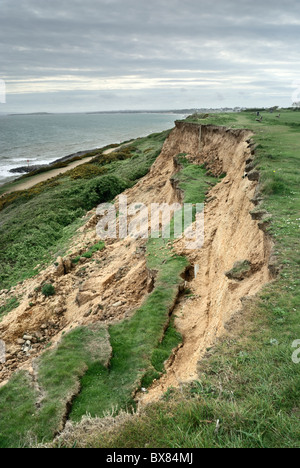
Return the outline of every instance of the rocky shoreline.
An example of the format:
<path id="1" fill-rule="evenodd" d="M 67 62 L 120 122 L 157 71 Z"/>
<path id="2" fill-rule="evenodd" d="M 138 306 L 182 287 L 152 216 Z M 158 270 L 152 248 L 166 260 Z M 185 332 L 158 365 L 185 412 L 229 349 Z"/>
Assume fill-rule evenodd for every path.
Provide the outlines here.
<path id="1" fill-rule="evenodd" d="M 67 162 L 72 159 L 77 157 L 81 157 L 85 155 L 87 156 L 91 153 L 95 152 L 98 149 L 93 149 L 91 150 L 82 151 L 75 153 L 71 154 L 58 159 L 48 164 L 38 165 L 27 166 L 23 166 L 11 169 L 9 172 L 15 174 L 25 174 L 33 172 L 42 169 L 47 168 L 51 169 L 55 164 Z"/>

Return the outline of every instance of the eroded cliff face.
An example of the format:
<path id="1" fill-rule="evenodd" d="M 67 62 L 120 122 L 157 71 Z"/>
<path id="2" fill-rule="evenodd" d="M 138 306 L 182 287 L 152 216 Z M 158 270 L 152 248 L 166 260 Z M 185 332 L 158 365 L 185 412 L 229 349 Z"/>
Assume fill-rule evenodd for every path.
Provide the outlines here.
<path id="1" fill-rule="evenodd" d="M 161 153 L 148 175 L 132 188 L 125 192 L 129 203 L 143 203 L 149 206 L 153 203 L 165 203 L 182 202 L 183 195 L 172 182 L 172 177 L 179 169 L 175 157 L 184 152 L 193 164 L 205 164 L 212 173 L 218 176 L 227 173 L 221 182 L 209 191 L 205 211 L 205 241 L 202 249 L 187 250 L 185 242 L 181 239 L 175 241 L 174 246 L 178 253 L 186 256 L 197 273 L 196 278 L 192 275 L 188 286 L 195 296 L 179 302 L 175 308 L 176 326 L 183 336 L 183 344 L 168 363 L 166 375 L 143 398 L 144 403 L 157 398 L 169 387 L 197 377 L 197 364 L 205 352 L 224 331 L 226 324 L 242 307 L 243 299 L 256 294 L 271 278 L 269 267 L 272 243 L 262 229 L 258 220 L 254 220 L 250 213 L 254 209 L 253 199 L 257 200 L 258 181 L 244 177 L 245 167 L 252 159 L 249 143 L 251 132 L 243 130 L 231 130 L 224 127 L 204 126 L 176 121 L 176 126 L 167 139 Z M 69 259 L 62 260 L 65 266 L 61 269 L 61 260 L 48 268 L 35 278 L 18 285 L 13 294 L 23 298 L 19 307 L 6 316 L 0 324 L 0 338 L 6 342 L 9 360 L 0 369 L 0 382 L 7 380 L 15 370 L 23 368 L 33 372 L 32 361 L 42 353 L 49 342 L 55 347 L 62 334 L 79 325 L 85 325 L 99 321 L 108 324 L 130 317 L 152 290 L 155 278 L 147 269 L 145 254 L 146 240 L 140 239 L 136 240 L 129 238 L 107 241 L 105 250 L 95 254 L 93 259 L 82 259 L 79 264 L 71 264 Z M 97 217 L 94 211 L 88 214 L 86 224 L 75 236 L 69 257 L 74 258 L 98 240 L 96 234 Z M 225 276 L 237 263 L 248 261 L 249 269 L 238 278 Z M 37 290 L 43 282 L 53 282 L 57 295 L 47 299 Z M 3 292 L 0 299 L 4 303 L 12 293 Z M 31 337 L 29 348 L 24 348 L 24 338 Z"/>
<path id="2" fill-rule="evenodd" d="M 257 199 L 258 189 L 258 182 L 244 177 L 245 167 L 250 164 L 252 158 L 249 140 L 251 133 L 243 130 L 232 130 L 210 126 L 200 128 L 179 124 L 170 139 L 173 151 L 188 151 L 190 160 L 198 164 L 206 163 L 209 169 L 216 175 L 227 173 L 226 177 L 216 186 L 210 190 L 205 208 L 205 239 L 203 249 L 191 251 L 186 250 L 183 240 L 175 241 L 176 252 L 186 255 L 197 275 L 187 284 L 193 295 L 190 299 L 180 301 L 174 311 L 176 328 L 183 334 L 183 344 L 174 354 L 167 366 L 167 374 L 154 384 L 148 395 L 143 397 L 142 401 L 151 401 L 157 398 L 171 386 L 176 387 L 181 383 L 198 378 L 197 364 L 208 348 L 224 333 L 226 325 L 243 307 L 244 300 L 258 293 L 262 286 L 271 280 L 269 261 L 272 249 L 272 241 L 261 228 L 261 224 L 250 214 Z M 181 134 L 189 135 L 186 147 Z M 243 271 L 246 263 L 247 268 Z"/>

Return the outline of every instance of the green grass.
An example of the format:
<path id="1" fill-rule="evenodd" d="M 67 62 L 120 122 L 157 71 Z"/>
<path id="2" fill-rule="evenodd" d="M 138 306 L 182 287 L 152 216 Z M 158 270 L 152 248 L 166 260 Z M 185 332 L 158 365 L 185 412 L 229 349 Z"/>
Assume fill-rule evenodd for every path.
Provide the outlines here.
<path id="1" fill-rule="evenodd" d="M 6 302 L 6 304 L 0 307 L 0 322 L 3 317 L 4 316 L 16 308 L 19 307 L 20 304 L 18 298 L 14 296 Z"/>
<path id="2" fill-rule="evenodd" d="M 241 447 L 253 448 L 300 447 L 300 365 L 292 362 L 292 343 L 300 337 L 299 246 L 300 208 L 300 140 L 299 135 L 300 113 L 282 110 L 280 119 L 266 112 L 262 123 L 255 122 L 256 116 L 250 112 L 213 115 L 203 120 L 194 116 L 191 120 L 207 124 L 226 125 L 236 128 L 250 128 L 255 132 L 256 152 L 256 164 L 261 174 L 261 187 L 264 199 L 262 208 L 273 215 L 268 230 L 276 242 L 275 254 L 282 269 L 277 279 L 265 287 L 257 299 L 248 306 L 231 331 L 210 350 L 199 366 L 199 379 L 177 391 L 170 388 L 163 400 L 146 408 L 142 413 L 109 432 L 98 432 L 77 442 L 82 446 L 120 448 L 150 447 L 154 448 Z M 159 271 L 155 289 L 131 319 L 111 326 L 109 332 L 113 353 L 109 369 L 99 362 L 85 361 L 87 372 L 80 366 L 83 360 L 74 353 L 79 366 L 70 364 L 70 372 L 66 380 L 68 389 L 75 385 L 72 376 L 81 377 L 82 390 L 74 402 L 70 416 L 73 421 L 78 421 L 87 411 L 100 416 L 114 408 L 131 410 L 134 406 L 132 395 L 138 386 L 148 386 L 161 371 L 163 361 L 180 339 L 171 325 L 163 336 L 169 320 L 168 309 L 174 299 L 186 260 L 175 255 L 167 241 L 161 238 L 150 240 L 147 245 L 148 267 Z M 49 388 L 49 398 L 36 423 L 35 404 L 37 396 L 24 372 L 15 375 L 8 385 L 0 389 L 0 446 L 17 446 L 30 429 L 48 439 L 58 425 L 65 407 L 54 404 L 62 395 L 65 402 L 66 396 L 63 377 L 58 383 L 55 378 L 56 363 L 53 359 L 53 365 L 48 366 L 50 377 L 42 385 Z M 200 202 L 207 177 L 203 168 L 189 165 L 183 158 L 183 169 L 177 177 L 186 197 L 192 203 Z M 131 159 L 110 163 L 121 166 L 122 178 L 129 179 Z M 61 373 L 66 358 L 72 362 L 72 357 L 67 354 L 61 360 Z M 140 158 L 145 158 L 148 153 L 144 151 Z M 48 419 L 50 430 L 46 428 Z"/>
<path id="3" fill-rule="evenodd" d="M 0 448 L 14 448 L 23 446 L 24 437 L 26 436 L 30 437 L 30 432 L 35 424 L 35 413 L 36 409 L 35 404 L 37 397 L 37 393 L 34 388 L 28 374 L 24 372 L 19 372 L 12 377 L 7 385 L 1 388 L 0 389 L 0 412 L 1 416 L 0 421 Z"/>
<path id="4" fill-rule="evenodd" d="M 133 185 L 139 179 L 147 174 L 150 168 L 160 154 L 164 142 L 170 133 L 170 130 L 159 133 L 155 133 L 143 138 L 139 138 L 131 143 L 130 147 L 132 151 L 132 157 L 123 161 L 112 161 L 108 168 L 110 173 L 118 173 L 120 177 L 124 178 L 129 184 Z"/>
<path id="5" fill-rule="evenodd" d="M 164 364 L 166 360 L 168 360 L 170 356 L 170 352 L 178 347 L 178 345 L 182 343 L 182 337 L 180 333 L 176 329 L 174 325 L 174 317 L 170 323 L 165 333 L 164 337 L 162 341 L 157 348 L 153 351 L 151 361 L 152 366 L 158 374 L 165 372 Z"/>
<path id="6" fill-rule="evenodd" d="M 21 198 L 16 204 L 10 205 L 1 212 L 0 239 L 0 288 L 9 287 L 20 281 L 37 273 L 34 268 L 39 264 L 46 264 L 53 260 L 64 243 L 67 248 L 68 241 L 82 222 L 83 215 L 99 203 L 112 199 L 126 188 L 127 184 L 116 176 L 110 175 L 105 175 L 88 182 L 78 181 L 73 183 L 68 180 L 40 194 L 28 201 L 21 202 Z"/>
<path id="7" fill-rule="evenodd" d="M 141 386 L 143 379 L 155 370 L 151 362 L 154 350 L 158 348 L 164 336 L 164 332 L 169 320 L 169 311 L 178 294 L 178 285 L 183 280 L 179 277 L 184 271 L 187 264 L 187 260 L 174 254 L 173 250 L 166 245 L 166 241 L 160 239 L 148 241 L 148 264 L 149 268 L 155 267 L 158 271 L 156 286 L 145 302 L 135 313 L 133 317 L 109 328 L 110 340 L 113 351 L 113 356 L 108 370 L 96 364 L 90 368 L 81 380 L 81 392 L 74 402 L 70 416 L 71 420 L 78 421 L 87 412 L 93 416 L 100 416 L 113 410 L 126 409 L 130 410 L 135 406 L 132 396 L 136 389 Z M 162 246 L 163 241 L 164 251 L 156 257 L 157 248 Z M 169 355 L 171 351 L 165 343 Z"/>
<path id="8" fill-rule="evenodd" d="M 206 125 L 211 124 L 221 126 L 229 126 L 233 124 L 237 121 L 236 116 L 236 114 L 227 113 L 221 114 L 217 113 L 219 114 L 195 114 L 190 116 L 186 119 L 184 120 L 187 122 Z"/>
<path id="9" fill-rule="evenodd" d="M 200 165 L 191 164 L 187 159 L 184 153 L 177 156 L 178 161 L 182 168 L 173 178 L 179 182 L 179 187 L 184 193 L 184 203 L 196 204 L 197 203 L 204 203 L 206 196 L 207 191 L 212 188 L 211 186 L 215 185 L 219 182 L 218 178 L 208 175 L 206 167 L 204 165 L 198 166 Z"/>
<path id="10" fill-rule="evenodd" d="M 102 251 L 105 247 L 105 243 L 101 241 L 92 246 L 88 251 L 82 254 L 82 257 L 87 258 L 89 259 L 93 257 L 94 253 L 99 252 L 97 251 Z"/>
<path id="11" fill-rule="evenodd" d="M 281 413 L 269 405 L 266 406 L 263 402 L 259 404 L 249 396 L 248 403 L 241 404 L 218 398 L 219 388 L 204 387 L 201 382 L 194 384 L 180 392 L 170 390 L 163 401 L 146 407 L 140 416 L 122 424 L 122 429 L 94 434 L 88 437 L 86 443 L 78 442 L 78 446 L 88 448 L 149 448 L 156 449 L 163 448 L 188 449 L 201 448 L 269 448 L 284 447 L 299 448 L 299 414 L 293 414 Z"/>
<path id="12" fill-rule="evenodd" d="M 51 284 L 45 284 L 42 288 L 42 294 L 47 297 L 54 296 L 55 294 L 55 289 L 53 285 Z"/>
<path id="13" fill-rule="evenodd" d="M 245 278 L 250 272 L 251 274 L 251 263 L 247 260 L 243 260 L 245 261 L 240 261 L 235 263 L 233 268 L 229 271 L 225 273 L 228 278 L 232 279 L 241 280 Z"/>
<path id="14" fill-rule="evenodd" d="M 102 251 L 105 247 L 105 243 L 101 241 L 95 244 L 91 247 L 84 253 L 72 259 L 72 263 L 74 264 L 78 264 L 81 258 L 91 259 L 96 252 Z"/>
<path id="15" fill-rule="evenodd" d="M 126 408 L 133 404 L 132 394 L 140 385 L 143 377 L 150 369 L 154 370 L 151 359 L 159 372 L 163 371 L 162 359 L 169 357 L 173 346 L 177 346 L 180 337 L 169 322 L 169 311 L 177 295 L 178 285 L 182 280 L 180 276 L 188 262 L 184 258 L 176 256 L 172 249 L 165 245 L 165 256 L 154 262 L 159 272 L 157 287 L 145 303 L 136 313 L 133 318 L 117 325 L 110 326 L 109 337 L 114 350 L 109 370 L 97 353 L 97 359 L 92 359 L 87 352 L 87 345 L 91 345 L 93 337 L 87 336 L 89 329 L 81 328 L 65 336 L 61 344 L 53 351 L 44 353 L 39 361 L 38 384 L 45 395 L 37 412 L 33 402 L 22 422 L 22 430 L 17 430 L 15 424 L 16 420 L 9 409 L 5 415 L 6 425 L 0 426 L 0 433 L 8 446 L 15 446 L 28 443 L 25 437 L 29 435 L 38 441 L 51 439 L 60 428 L 66 412 L 66 405 L 78 390 L 80 377 L 82 389 L 72 408 L 71 416 L 80 417 L 88 411 L 94 414 L 101 414 L 115 406 Z M 58 180 L 50 194 L 48 188 L 32 198 L 38 207 L 41 197 L 43 206 L 47 195 L 54 205 L 50 215 L 59 210 L 59 204 L 54 194 L 64 199 L 64 209 L 68 209 L 68 203 L 72 198 L 72 206 L 81 204 L 82 197 L 86 196 L 89 203 L 95 205 L 101 200 L 110 199 L 116 176 L 111 176 L 109 172 L 117 173 L 129 186 L 138 177 L 145 174 L 158 155 L 168 132 L 163 132 L 137 141 L 123 156 L 119 154 L 108 163 L 108 174 L 100 179 L 107 180 L 108 192 L 104 192 L 98 177 L 86 183 L 76 181 L 71 183 L 66 179 Z M 16 381 L 15 395 L 17 407 L 22 408 L 22 393 L 25 385 L 30 397 L 30 401 L 36 402 L 38 398 L 34 389 L 26 380 L 26 373 Z M 0 391 L 0 402 L 4 408 L 13 380 Z M 81 256 L 91 258 L 96 251 L 102 250 L 105 246 L 103 242 L 99 242 Z M 127 165 L 128 153 L 137 152 L 134 176 L 132 169 L 132 163 Z M 22 209 L 21 199 L 17 199 L 3 211 L 11 209 L 15 204 Z M 153 357 L 152 352 L 156 347 L 162 351 L 159 357 Z M 149 245 L 150 256 L 155 256 L 150 240 Z M 96 156 L 99 164 L 103 164 L 101 155 Z M 40 218 L 41 226 L 47 224 L 46 220 Z M 166 326 L 167 330 L 165 340 L 163 340 Z M 103 342 L 103 337 L 99 336 L 99 342 Z M 120 390 L 120 378 L 123 383 Z M 17 391 L 17 382 L 21 384 Z M 63 198 L 61 191 L 63 186 Z"/>
<path id="16" fill-rule="evenodd" d="M 110 327 L 109 331 L 113 350 L 113 356 L 109 370 L 103 370 L 95 366 L 86 373 L 82 380 L 82 389 L 80 394 L 74 402 L 70 416 L 72 420 L 79 421 L 86 411 L 93 416 L 102 416 L 113 409 L 131 409 L 134 405 L 132 395 L 138 386 L 147 387 L 164 372 L 164 363 L 169 357 L 173 348 L 177 347 L 181 340 L 181 336 L 176 332 L 172 321 L 167 328 L 169 320 L 169 311 L 177 295 L 178 285 L 183 280 L 179 277 L 184 271 L 188 263 L 186 259 L 177 256 L 173 250 L 170 240 L 159 237 L 150 239 L 147 244 L 147 265 L 149 269 L 158 271 L 155 288 L 144 304 L 131 319 Z M 217 183 L 217 179 L 207 176 L 205 168 L 190 164 L 183 155 L 179 156 L 182 169 L 176 176 L 185 195 L 183 200 L 187 203 L 200 203 L 204 201 L 207 188 L 207 181 Z"/>
<path id="17" fill-rule="evenodd" d="M 0 206 L 0 289 L 9 288 L 21 281 L 37 274 L 36 266 L 41 264 L 41 268 L 56 259 L 58 255 L 66 251 L 70 239 L 83 222 L 82 217 L 90 210 L 102 202 L 111 200 L 126 188 L 131 186 L 141 177 L 146 174 L 158 155 L 169 132 L 167 131 L 136 140 L 132 145 L 109 155 L 102 155 L 104 148 L 94 154 L 93 164 L 83 165 L 68 173 L 41 183 L 28 190 L 13 193 L 1 199 Z M 90 171 L 93 165 L 106 174 L 99 175 L 99 171 Z"/>
<path id="18" fill-rule="evenodd" d="M 234 128 L 249 128 L 255 131 L 254 140 L 257 144 L 256 163 L 261 173 L 261 187 L 264 198 L 263 208 L 273 216 L 268 231 L 275 241 L 275 254 L 282 269 L 277 279 L 265 287 L 257 299 L 245 309 L 244 316 L 237 320 L 234 328 L 211 350 L 199 366 L 199 380 L 179 391 L 170 389 L 163 400 L 157 404 L 148 406 L 143 412 L 109 433 L 99 431 L 85 441 L 78 441 L 81 446 L 88 447 L 130 448 L 141 447 L 162 448 L 187 448 L 208 447 L 237 448 L 241 447 L 258 448 L 298 448 L 300 443 L 300 365 L 292 362 L 292 343 L 300 337 L 299 238 L 300 216 L 300 140 L 299 135 L 300 113 L 281 110 L 281 119 L 276 119 L 275 115 L 264 113 L 263 123 L 255 122 L 256 116 L 250 113 L 214 115 L 200 122 L 208 124 L 228 125 Z"/>
<path id="19" fill-rule="evenodd" d="M 86 370 L 95 363 L 103 368 L 108 365 L 111 352 L 107 330 L 100 323 L 89 327 L 80 327 L 64 336 L 58 347 L 43 354 L 38 362 L 38 380 L 39 392 L 26 372 L 20 372 L 14 375 L 7 385 L 0 389 L 0 447 L 18 447 L 24 445 L 29 445 L 30 441 L 36 441 L 51 440 L 57 431 L 62 429 L 63 420 L 67 416 L 68 404 L 72 402 L 73 395 L 79 392 L 79 380 Z"/>

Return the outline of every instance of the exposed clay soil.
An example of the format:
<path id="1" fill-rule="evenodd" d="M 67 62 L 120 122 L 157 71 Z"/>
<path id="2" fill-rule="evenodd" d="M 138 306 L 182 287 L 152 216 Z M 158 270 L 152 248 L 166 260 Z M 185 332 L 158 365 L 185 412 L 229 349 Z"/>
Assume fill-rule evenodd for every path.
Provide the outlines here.
<path id="1" fill-rule="evenodd" d="M 176 387 L 183 383 L 197 378 L 197 364 L 208 348 L 212 346 L 224 332 L 226 323 L 243 308 L 243 299 L 256 295 L 264 284 L 270 281 L 269 261 L 272 249 L 272 241 L 259 227 L 258 222 L 249 214 L 253 208 L 253 199 L 257 193 L 258 184 L 244 177 L 245 162 L 252 156 L 246 140 L 251 136 L 250 132 L 242 131 L 227 131 L 219 128 L 207 127 L 202 129 L 201 147 L 199 154 L 191 154 L 191 159 L 196 163 L 206 162 L 213 172 L 219 174 L 226 172 L 227 176 L 210 191 L 205 210 L 205 241 L 202 250 L 187 251 L 182 240 L 175 243 L 177 253 L 183 253 L 189 258 L 191 265 L 196 266 L 197 276 L 189 282 L 188 286 L 194 296 L 178 303 L 174 311 L 176 328 L 183 334 L 183 344 L 170 360 L 166 374 L 151 388 L 149 393 L 142 398 L 144 402 L 156 399 L 171 386 Z M 225 273 L 232 269 L 235 263 L 247 259 L 251 264 L 251 271 L 241 280 L 229 280 Z"/>
<path id="2" fill-rule="evenodd" d="M 132 188 L 125 192 L 129 203 L 172 203 L 182 200 L 182 194 L 169 179 L 178 169 L 175 157 L 184 151 L 195 164 L 206 164 L 215 175 L 228 173 L 220 183 L 209 191 L 205 212 L 205 242 L 203 248 L 191 251 L 186 249 L 186 243 L 181 239 L 175 242 L 176 251 L 189 257 L 192 268 L 197 267 L 197 277 L 191 276 L 188 286 L 194 295 L 191 299 L 180 301 L 175 308 L 176 326 L 183 336 L 183 344 L 169 362 L 166 375 L 153 385 L 148 394 L 141 397 L 144 403 L 157 398 L 171 386 L 177 386 L 182 382 L 197 378 L 197 364 L 207 349 L 223 334 L 225 325 L 242 307 L 243 298 L 255 295 L 271 279 L 269 263 L 272 247 L 271 241 L 250 214 L 254 207 L 252 200 L 257 194 L 258 182 L 243 177 L 247 160 L 251 159 L 251 150 L 247 141 L 252 136 L 249 131 L 227 129 L 222 127 L 202 126 L 178 122 L 165 143 L 162 152 L 148 175 Z M 0 383 L 4 383 L 16 369 L 25 368 L 30 370 L 34 358 L 41 354 L 50 341 L 54 345 L 60 339 L 61 334 L 77 326 L 101 321 L 107 324 L 130 316 L 152 290 L 154 278 L 152 273 L 147 270 L 145 254 L 145 240 L 126 239 L 107 242 L 105 251 L 94 253 L 93 260 L 85 259 L 71 268 L 70 258 L 60 259 L 34 279 L 29 279 L 9 293 L 5 291 L 0 293 L 0 306 L 12 295 L 22 296 L 21 305 L 5 317 L 0 324 L 0 338 L 6 342 L 8 354 L 7 363 L 0 368 Z M 98 241 L 95 230 L 98 217 L 93 210 L 87 216 L 85 224 L 73 239 L 70 257 L 74 258 Z M 252 266 L 250 272 L 239 280 L 231 280 L 224 274 L 232 269 L 235 262 L 248 260 Z M 36 289 L 46 282 L 52 282 L 56 290 L 56 295 L 47 299 Z M 27 353 L 22 350 L 24 334 L 32 337 L 32 347 Z"/>

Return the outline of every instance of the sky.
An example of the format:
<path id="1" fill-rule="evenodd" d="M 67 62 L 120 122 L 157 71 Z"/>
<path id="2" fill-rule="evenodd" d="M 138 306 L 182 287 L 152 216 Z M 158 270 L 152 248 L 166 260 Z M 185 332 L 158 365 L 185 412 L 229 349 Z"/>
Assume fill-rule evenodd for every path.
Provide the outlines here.
<path id="1" fill-rule="evenodd" d="M 273 106 L 291 106 L 293 102 L 300 99 L 300 0 L 88 0 L 0 0 L 0 112 L 68 112 L 205 108 Z"/>

